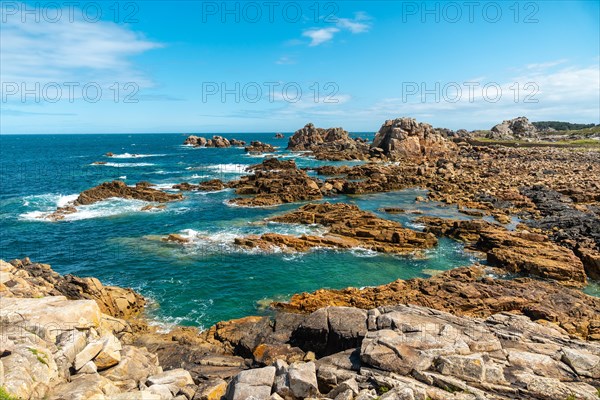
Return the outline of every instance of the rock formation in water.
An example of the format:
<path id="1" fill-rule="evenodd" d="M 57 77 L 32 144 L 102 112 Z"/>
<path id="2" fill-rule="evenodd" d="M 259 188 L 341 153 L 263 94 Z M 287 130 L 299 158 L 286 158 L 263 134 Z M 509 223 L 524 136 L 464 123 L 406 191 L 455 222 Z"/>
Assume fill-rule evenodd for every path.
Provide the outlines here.
<path id="1" fill-rule="evenodd" d="M 249 153 L 253 153 L 257 154 L 264 153 L 270 153 L 275 151 L 275 149 L 272 145 L 268 144 L 258 141 L 251 141 L 250 145 L 246 147 L 245 146 L 245 151 Z"/>
<path id="2" fill-rule="evenodd" d="M 360 210 L 357 206 L 341 203 L 334 204 L 324 203 L 320 204 L 308 204 L 301 207 L 296 211 L 268 219 L 273 222 L 312 225 L 317 224 L 329 228 L 322 236 L 308 235 L 296 236 L 269 233 L 258 236 L 250 236 L 236 239 L 235 243 L 241 246 L 266 250 L 275 248 L 287 251 L 306 251 L 314 247 L 327 248 L 339 248 L 343 249 L 362 248 L 385 253 L 407 253 L 433 247 L 437 242 L 435 235 L 420 232 L 405 228 L 399 223 L 380 218 L 371 213 Z"/>
<path id="3" fill-rule="evenodd" d="M 215 136 L 211 139 L 207 139 L 203 137 L 199 137 L 194 135 L 190 135 L 184 142 L 184 145 L 188 145 L 196 147 L 204 147 L 225 148 L 233 146 L 239 147 L 243 147 L 246 143 L 244 141 L 233 139 L 229 140 L 221 136 Z"/>
<path id="4" fill-rule="evenodd" d="M 77 206 L 88 205 L 112 198 L 132 199 L 150 202 L 163 203 L 182 200 L 184 195 L 168 193 L 157 189 L 152 188 L 153 185 L 147 182 L 139 182 L 134 186 L 128 186 L 122 181 L 115 180 L 110 182 L 105 182 L 93 188 L 86 190 L 80 194 L 76 200 L 64 206 L 60 207 L 55 211 L 44 218 L 54 221 L 63 220 L 66 215 L 78 212 Z"/>
<path id="5" fill-rule="evenodd" d="M 441 158 L 454 158 L 458 152 L 458 147 L 452 142 L 447 139 L 430 125 L 425 123 L 418 123 L 415 119 L 409 118 L 400 118 L 393 120 L 387 120 L 381 127 L 375 137 L 371 146 L 372 149 L 378 149 L 391 160 L 396 161 L 416 161 L 425 159 L 434 160 Z"/>
<path id="6" fill-rule="evenodd" d="M 236 194 L 247 196 L 233 199 L 230 203 L 244 206 L 269 206 L 300 201 L 313 200 L 323 198 L 317 181 L 307 175 L 305 171 L 298 169 L 293 160 L 281 161 L 276 158 L 266 159 L 260 164 L 247 168 L 254 174 L 241 177 L 239 180 L 230 183 L 230 187 L 235 188 Z"/>

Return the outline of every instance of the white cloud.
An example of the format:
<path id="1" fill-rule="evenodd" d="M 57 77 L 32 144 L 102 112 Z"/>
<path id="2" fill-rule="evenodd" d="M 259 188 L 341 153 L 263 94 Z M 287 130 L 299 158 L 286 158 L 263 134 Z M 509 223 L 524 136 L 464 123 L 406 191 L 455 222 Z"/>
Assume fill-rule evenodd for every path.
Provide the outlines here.
<path id="1" fill-rule="evenodd" d="M 351 20 L 350 19 L 340 18 L 338 21 L 337 26 L 341 28 L 346 29 L 352 32 L 353 33 L 361 33 L 366 32 L 368 31 L 370 27 L 368 24 Z"/>
<path id="2" fill-rule="evenodd" d="M 454 82 L 461 87 L 462 92 L 457 102 L 447 101 L 455 98 L 455 93 L 450 90 L 445 98 L 443 94 L 443 87 L 450 82 L 439 82 L 440 95 L 437 100 L 432 93 L 422 98 L 423 89 L 419 88 L 416 94 L 402 98 L 402 83 L 398 88 L 398 97 L 382 99 L 371 106 L 361 110 L 346 110 L 348 118 L 367 119 L 377 117 L 382 120 L 406 115 L 438 125 L 444 125 L 452 128 L 487 129 L 503 120 L 523 115 L 533 120 L 561 120 L 573 122 L 600 123 L 600 101 L 598 94 L 600 79 L 598 72 L 598 65 L 581 66 L 565 65 L 558 69 L 554 68 L 567 62 L 535 64 L 535 68 L 530 68 L 531 64 L 520 69 L 522 72 L 503 81 L 465 79 Z M 501 97 L 497 102 L 492 101 L 494 90 L 490 89 L 487 97 L 482 87 L 487 84 L 493 84 L 500 88 Z M 475 82 L 479 85 L 474 88 L 470 99 L 468 87 L 464 86 L 464 82 Z M 427 82 L 425 89 L 435 91 L 435 82 Z M 516 91 L 518 86 L 519 92 L 516 98 Z"/>
<path id="3" fill-rule="evenodd" d="M 370 18 L 365 12 L 356 12 L 354 19 L 344 18 L 337 18 L 336 27 L 320 28 L 313 28 L 305 30 L 302 34 L 302 36 L 311 38 L 309 46 L 313 47 L 331 41 L 337 33 L 344 31 L 348 31 L 354 34 L 365 33 L 370 29 L 371 25 L 369 22 Z"/>
<path id="4" fill-rule="evenodd" d="M 151 86 L 151 81 L 140 72 L 128 58 L 163 46 L 158 43 L 149 40 L 129 27 L 110 22 L 100 21 L 94 23 L 75 18 L 72 22 L 66 17 L 54 23 L 42 19 L 38 22 L 31 18 L 22 23 L 19 15 L 6 16 L 2 24 L 2 56 L 0 62 L 0 79 L 5 82 L 39 82 L 43 85 L 48 82 L 112 82 L 118 81 L 136 82 L 140 87 Z M 67 11 L 63 9 L 63 15 L 68 15 Z M 80 12 L 73 15 L 82 15 Z"/>
<path id="5" fill-rule="evenodd" d="M 295 64 L 297 63 L 295 59 L 293 57 L 285 56 L 281 56 L 276 62 L 276 64 L 281 65 L 290 65 Z"/>
<path id="6" fill-rule="evenodd" d="M 302 35 L 311 39 L 309 46 L 313 47 L 327 42 L 333 39 L 335 33 L 341 31 L 337 28 L 329 27 L 331 28 L 324 28 L 318 29 L 314 28 L 304 31 Z"/>

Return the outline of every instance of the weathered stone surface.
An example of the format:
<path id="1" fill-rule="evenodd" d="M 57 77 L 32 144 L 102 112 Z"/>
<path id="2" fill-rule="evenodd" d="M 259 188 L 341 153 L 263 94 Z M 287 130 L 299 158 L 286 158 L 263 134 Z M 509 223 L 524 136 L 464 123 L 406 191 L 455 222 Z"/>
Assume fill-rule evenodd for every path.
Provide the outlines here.
<path id="1" fill-rule="evenodd" d="M 296 211 L 269 219 L 275 222 L 305 224 L 309 225 L 320 224 L 330 229 L 322 236 L 304 235 L 300 237 L 277 234 L 267 234 L 236 239 L 236 244 L 246 247 L 256 247 L 266 250 L 270 248 L 279 248 L 297 251 L 305 251 L 314 247 L 350 248 L 359 247 L 387 253 L 405 253 L 434 246 L 437 242 L 434 235 L 423 233 L 402 227 L 399 223 L 382 219 L 371 213 L 360 210 L 357 206 L 341 203 L 332 204 L 328 203 L 308 204 L 301 207 Z"/>
<path id="2" fill-rule="evenodd" d="M 317 159 L 328 160 L 363 160 L 369 158 L 369 146 L 361 140 L 350 138 L 347 131 L 342 128 L 331 128 L 325 129 L 315 127 L 311 122 L 303 128 L 295 132 L 288 142 L 288 149 L 298 151 L 311 151 Z"/>
<path id="3" fill-rule="evenodd" d="M 513 119 L 503 121 L 503 122 L 492 127 L 490 133 L 486 136 L 492 139 L 520 139 L 531 138 L 538 139 L 538 132 L 536 127 L 525 117 L 518 117 Z"/>
<path id="4" fill-rule="evenodd" d="M 458 147 L 452 142 L 448 140 L 434 130 L 431 125 L 424 123 L 418 123 L 415 119 L 409 118 L 400 118 L 398 119 L 385 121 L 373 141 L 372 148 L 380 148 L 387 157 L 394 161 L 405 160 L 411 160 L 447 158 L 455 157 L 458 152 Z"/>
<path id="5" fill-rule="evenodd" d="M 308 316 L 293 332 L 291 338 L 291 342 L 306 350 L 312 350 L 319 356 L 330 354 L 352 348 L 356 348 L 359 345 L 367 330 L 367 315 L 366 311 L 354 308 L 346 307 L 326 307 L 315 311 Z"/>
<path id="6" fill-rule="evenodd" d="M 380 309 L 381 314 L 377 319 L 377 329 L 366 334 L 361 347 L 361 360 L 364 364 L 404 376 L 411 376 L 428 385 L 442 387 L 454 387 L 470 393 L 484 393 L 494 387 L 496 392 L 510 392 L 511 388 L 519 388 L 524 398 L 536 398 L 562 399 L 566 388 L 571 387 L 575 395 L 588 399 L 595 389 L 590 385 L 585 383 L 575 386 L 570 383 L 576 379 L 571 368 L 561 360 L 564 346 L 572 350 L 584 345 L 596 355 L 600 350 L 600 346 L 568 339 L 557 329 L 537 325 L 527 318 L 506 313 L 497 314 L 484 321 L 458 317 L 424 308 L 411 306 L 394 306 Z"/>
<path id="7" fill-rule="evenodd" d="M 514 273 L 526 274 L 554 280 L 568 286 L 580 287 L 586 285 L 586 276 L 583 264 L 579 258 L 569 249 L 555 244 L 544 235 L 536 234 L 526 231 L 510 231 L 501 226 L 481 220 L 467 221 L 449 220 L 427 217 L 423 217 L 418 220 L 426 225 L 426 231 L 441 235 L 445 235 L 469 243 L 472 249 L 485 252 L 490 264 Z"/>
<path id="8" fill-rule="evenodd" d="M 148 377 L 148 383 L 151 385 L 170 385 L 172 384 L 180 388 L 189 385 L 193 385 L 194 382 L 189 372 L 183 369 L 180 368 L 167 371 L 154 375 Z"/>
<path id="9" fill-rule="evenodd" d="M 196 185 L 185 182 L 172 186 L 173 189 L 184 191 L 203 191 L 207 192 L 218 191 L 223 190 L 226 186 L 221 180 L 217 179 L 211 179 L 213 180 L 203 181 Z"/>
<path id="10" fill-rule="evenodd" d="M 112 398 L 120 393 L 120 390 L 107 379 L 97 374 L 86 374 L 82 375 L 78 375 L 69 382 L 64 383 L 54 387 L 48 398 L 51 400 L 78 400 L 101 399 Z"/>
<path id="11" fill-rule="evenodd" d="M 103 370 L 109 368 L 118 364 L 121 360 L 121 354 L 122 346 L 120 341 L 113 335 L 109 334 L 102 338 L 103 345 L 101 350 L 94 359 L 95 364 L 99 370 Z"/>
<path id="12" fill-rule="evenodd" d="M 27 258 L 20 260 L 12 260 L 10 266 L 6 268 L 6 277 L 12 284 L 1 293 L 6 297 L 19 297 L 64 296 L 71 300 L 79 300 L 86 299 L 93 300 L 100 306 L 100 311 L 118 318 L 128 318 L 138 314 L 143 308 L 145 301 L 142 296 L 130 289 L 102 285 L 97 278 L 81 278 L 71 275 L 62 276 L 52 270 L 48 264 L 33 263 Z M 98 312 L 91 312 L 89 316 L 99 316 Z M 90 312 L 84 308 L 85 312 Z M 75 322 L 72 318 L 70 322 Z"/>
<path id="13" fill-rule="evenodd" d="M 89 343 L 81 352 L 76 355 L 74 363 L 74 368 L 77 370 L 81 369 L 84 365 L 93 360 L 102 350 L 104 346 L 104 340 L 100 339 Z"/>
<path id="14" fill-rule="evenodd" d="M 416 304 L 464 316 L 487 317 L 498 312 L 509 311 L 521 313 L 541 323 L 554 323 L 571 334 L 590 340 L 600 340 L 600 299 L 585 294 L 580 291 L 566 288 L 562 285 L 525 278 L 520 278 L 512 280 L 494 279 L 488 276 L 483 266 L 473 266 L 469 268 L 459 268 L 425 279 L 399 280 L 383 286 L 361 289 L 351 288 L 340 290 L 319 290 L 311 294 L 305 293 L 293 296 L 288 303 L 277 303 L 273 305 L 279 309 L 296 312 L 311 312 L 327 306 L 348 306 L 369 309 L 385 305 L 404 304 Z"/>
<path id="15" fill-rule="evenodd" d="M 258 400 L 267 399 L 271 396 L 271 388 L 274 383 L 276 368 L 272 366 L 268 367 L 260 368 L 241 372 L 233 378 L 228 387 L 226 397 L 229 400 L 246 400 L 252 396 Z"/>
<path id="16" fill-rule="evenodd" d="M 103 376 L 115 382 L 120 382 L 132 380 L 137 384 L 146 380 L 149 375 L 154 375 L 160 373 L 161 369 L 156 355 L 150 353 L 147 349 L 128 345 L 124 345 L 121 354 L 121 361 L 115 366 L 99 373 Z"/>
<path id="17" fill-rule="evenodd" d="M 307 398 L 316 396 L 319 394 L 316 374 L 316 368 L 314 362 L 309 362 L 307 363 L 294 363 L 289 366 L 288 371 L 289 386 L 292 394 L 295 398 Z"/>
<path id="18" fill-rule="evenodd" d="M 123 181 L 113 181 L 111 182 L 106 182 L 96 187 L 87 190 L 81 193 L 74 203 L 75 206 L 80 205 L 87 205 L 110 198 L 115 197 L 127 199 L 134 199 L 161 203 L 180 200 L 184 197 L 179 194 L 170 194 L 153 188 L 149 185 L 140 182 L 133 187 L 127 186 Z"/>
<path id="19" fill-rule="evenodd" d="M 251 175 L 243 176 L 239 180 L 230 183 L 230 187 L 234 187 L 237 194 L 250 196 L 231 199 L 232 204 L 243 206 L 269 206 L 300 201 L 313 200 L 323 198 L 317 181 L 307 175 L 305 171 L 298 169 L 293 160 L 281 161 L 276 158 L 267 158 L 260 164 L 251 167 L 247 170 L 255 172 Z"/>

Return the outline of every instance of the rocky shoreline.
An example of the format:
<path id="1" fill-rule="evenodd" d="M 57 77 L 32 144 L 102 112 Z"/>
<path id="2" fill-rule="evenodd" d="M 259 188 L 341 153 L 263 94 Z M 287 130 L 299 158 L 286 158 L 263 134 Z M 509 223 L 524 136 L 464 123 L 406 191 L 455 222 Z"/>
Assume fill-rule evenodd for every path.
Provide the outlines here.
<path id="1" fill-rule="evenodd" d="M 293 399 L 316 398 L 343 399 L 596 399 L 600 385 L 600 300 L 555 283 L 524 278 L 512 280 L 495 279 L 481 266 L 457 269 L 428 279 L 398 281 L 382 287 L 319 292 L 294 296 L 289 303 L 277 303 L 275 316 L 257 316 L 221 322 L 205 331 L 182 327 L 161 334 L 139 314 L 144 304 L 143 298 L 129 289 L 104 286 L 94 278 L 61 277 L 48 266 L 27 260 L 0 261 L 1 326 L 0 386 L 14 398 L 79 399 Z"/>
<path id="2" fill-rule="evenodd" d="M 266 222 L 321 226 L 323 234 L 293 236 L 273 233 L 235 238 L 234 244 L 242 248 L 290 252 L 309 251 L 314 248 L 361 248 L 391 254 L 416 253 L 435 246 L 440 236 L 464 242 L 467 251 L 477 252 L 487 262 L 446 271 L 427 279 L 400 280 L 381 286 L 296 294 L 287 302 L 272 303 L 270 314 L 220 322 L 204 331 L 182 326 L 164 334 L 144 319 L 144 298 L 132 290 L 102 285 L 97 279 L 58 275 L 50 266 L 26 259 L 0 263 L 0 399 L 39 399 L 255 399 L 292 400 L 308 398 L 348 400 L 597 399 L 600 395 L 600 300 L 578 290 L 600 276 L 600 156 L 596 150 L 527 147 L 473 146 L 464 140 L 468 133 L 455 133 L 407 118 L 385 121 L 372 143 L 351 136 L 341 128 L 322 129 L 309 124 L 289 137 L 288 150 L 308 152 L 319 160 L 361 160 L 364 164 L 300 169 L 294 161 L 269 158 L 247 169 L 248 175 L 226 182 L 216 179 L 172 186 L 181 192 L 232 189 L 238 196 L 228 201 L 236 206 L 259 207 L 307 201 L 298 209 L 269 218 Z M 422 231 L 413 230 L 350 204 L 322 202 L 339 196 L 386 192 L 414 187 L 428 189 L 419 202 L 435 201 L 453 205 L 468 218 L 462 221 L 421 216 Z M 114 180 L 82 192 L 75 201 L 45 217 L 59 221 L 82 206 L 115 197 L 151 202 L 144 210 L 183 199 L 183 194 L 162 191 L 143 181 L 132 187 Z M 491 135 L 535 139 L 537 134 L 525 119 L 516 119 L 495 126 Z M 190 135 L 185 144 L 197 147 L 246 146 L 243 142 L 216 136 L 210 139 Z M 275 152 L 277 148 L 254 140 L 244 150 L 249 153 Z M 189 239 L 173 233 L 162 240 L 186 245 Z M 387 206 L 385 214 L 405 211 Z"/>

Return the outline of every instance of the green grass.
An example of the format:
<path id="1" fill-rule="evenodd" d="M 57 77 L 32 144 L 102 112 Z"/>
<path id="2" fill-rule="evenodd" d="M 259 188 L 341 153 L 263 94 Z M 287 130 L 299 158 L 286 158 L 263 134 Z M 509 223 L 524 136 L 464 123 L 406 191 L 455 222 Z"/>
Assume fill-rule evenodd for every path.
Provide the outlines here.
<path id="1" fill-rule="evenodd" d="M 46 354 L 41 352 L 34 348 L 28 348 L 28 349 L 32 354 L 36 356 L 37 360 L 41 363 L 47 366 L 49 366 L 48 362 L 48 358 Z"/>
<path id="2" fill-rule="evenodd" d="M 19 400 L 18 398 L 12 395 L 2 386 L 0 386 L 0 400 Z"/>

